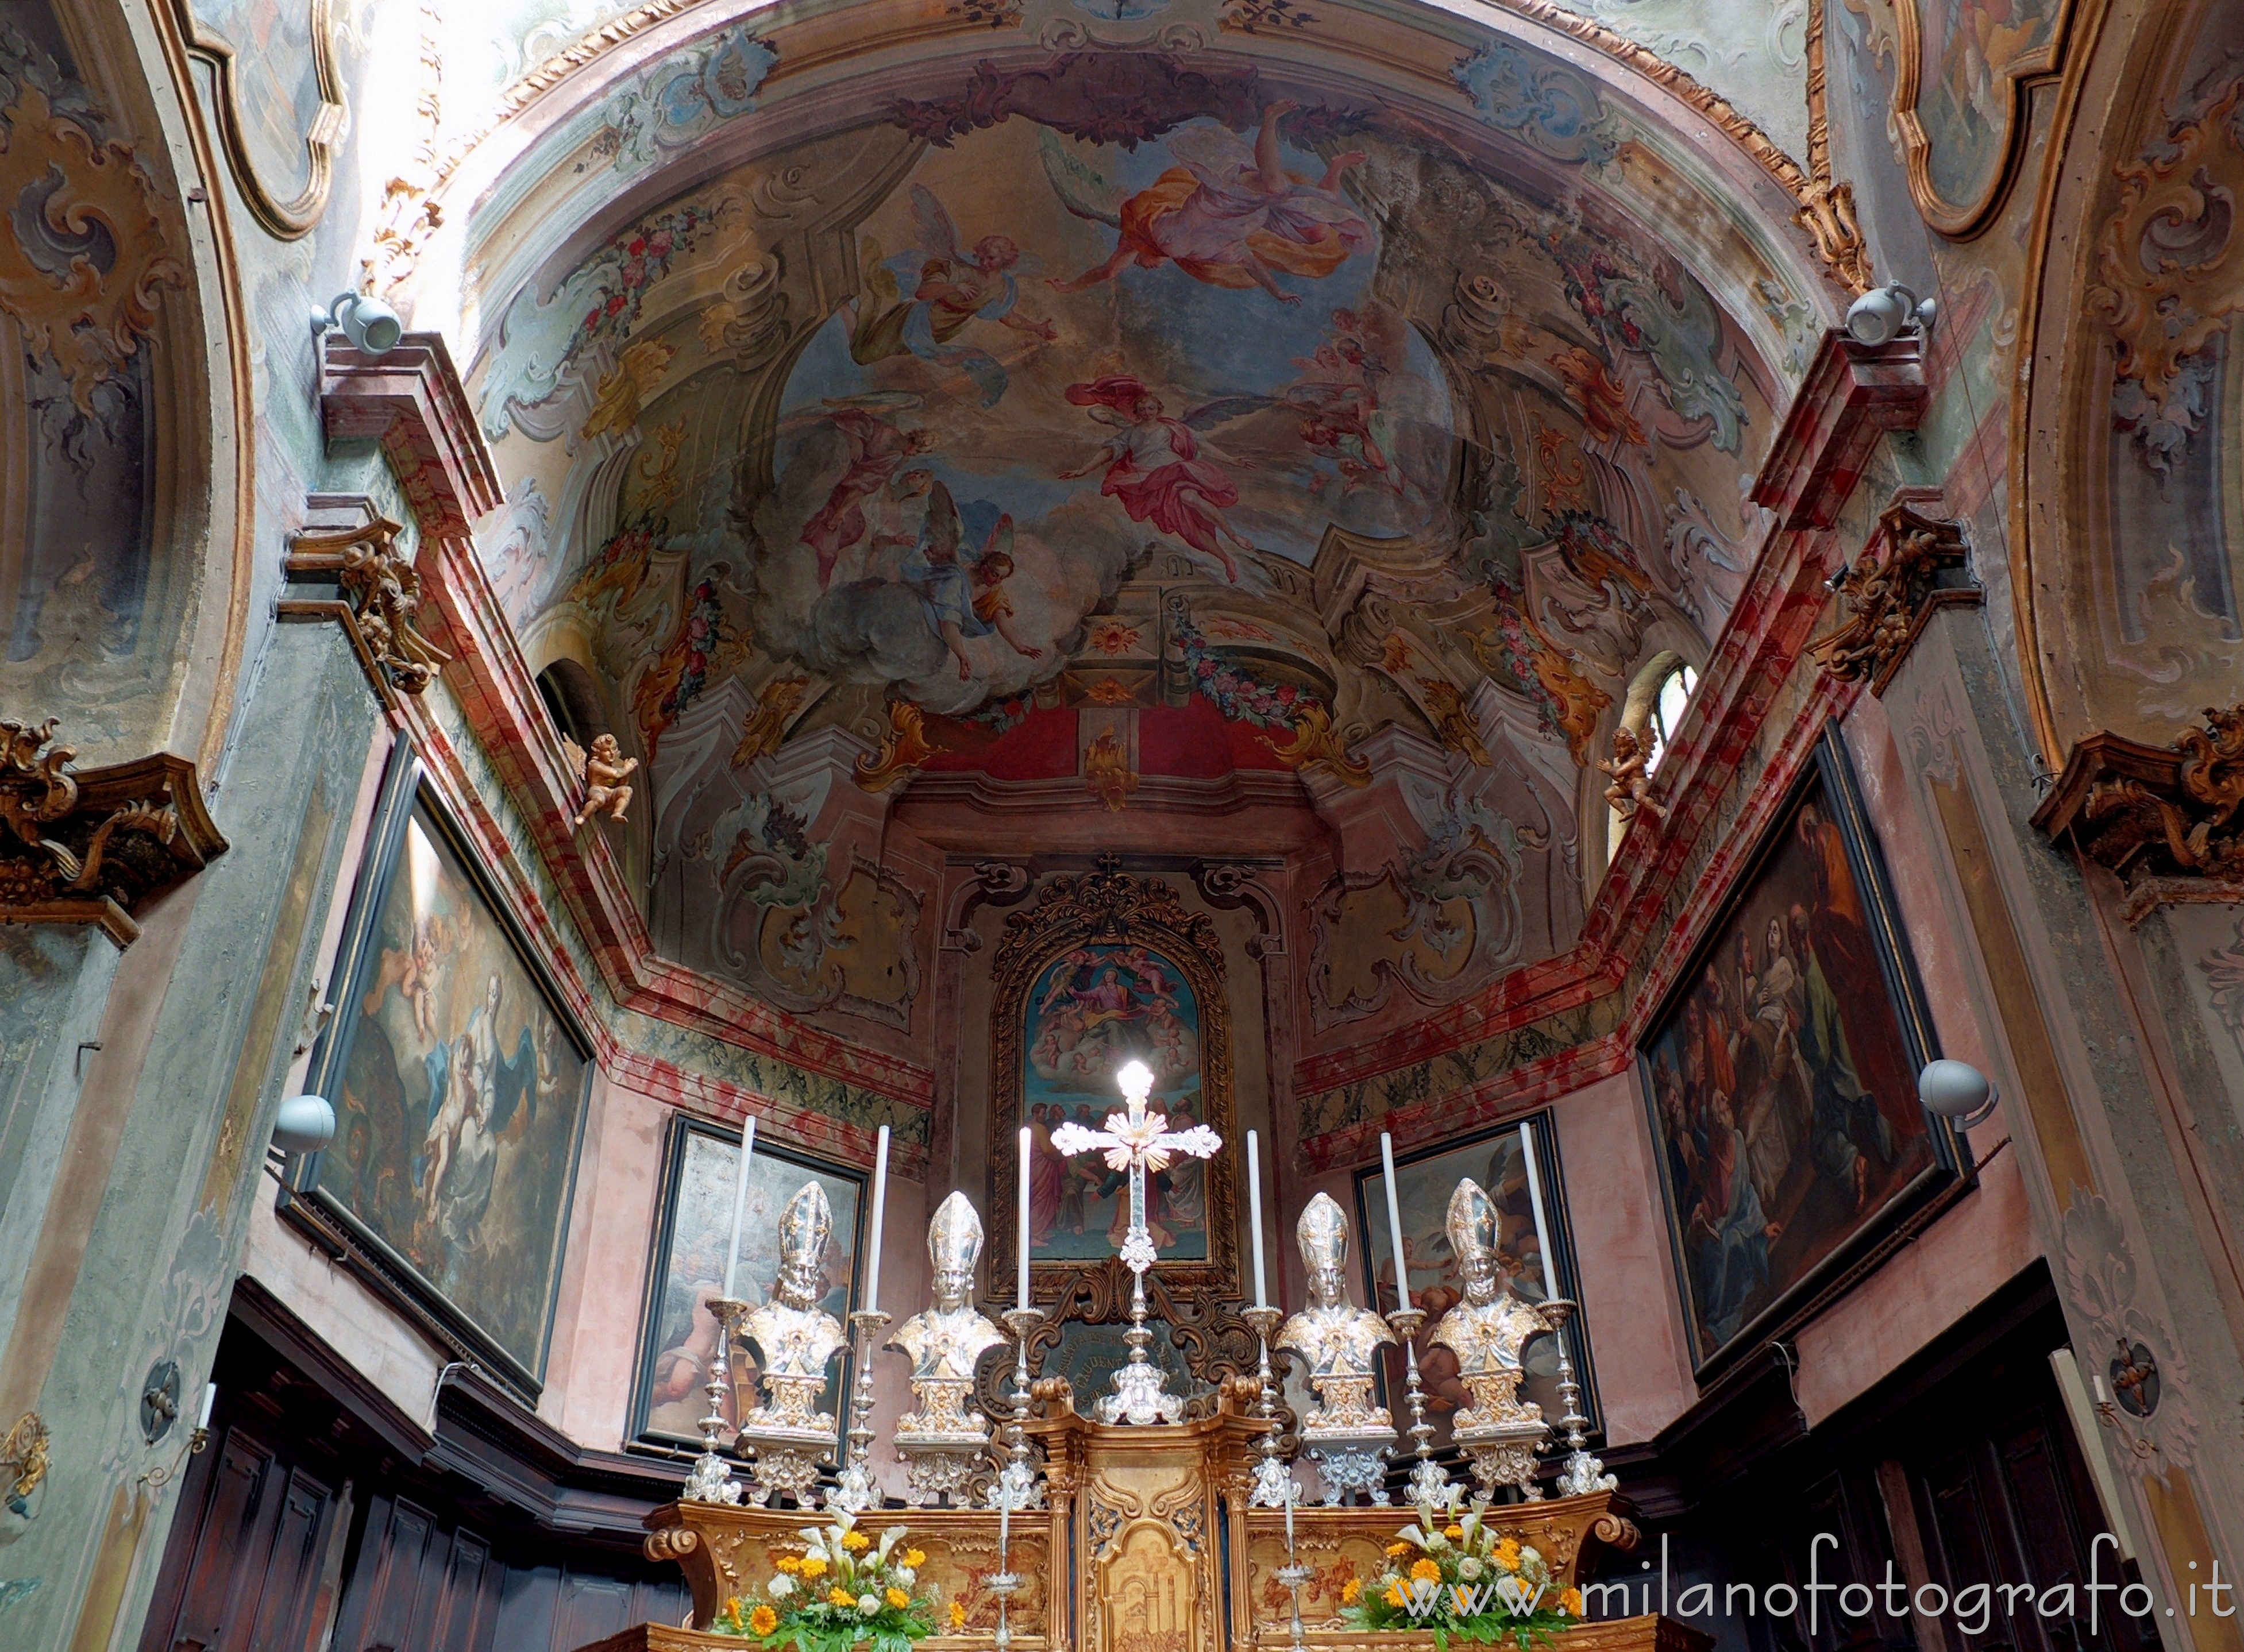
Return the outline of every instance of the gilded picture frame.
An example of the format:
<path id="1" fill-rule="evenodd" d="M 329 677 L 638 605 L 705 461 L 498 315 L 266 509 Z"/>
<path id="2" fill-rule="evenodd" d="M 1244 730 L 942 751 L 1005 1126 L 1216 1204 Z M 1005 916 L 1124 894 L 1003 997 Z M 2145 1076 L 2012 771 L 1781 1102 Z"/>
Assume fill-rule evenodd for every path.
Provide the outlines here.
<path id="1" fill-rule="evenodd" d="M 521 924 L 409 748 L 401 745 L 386 775 L 353 895 L 330 993 L 336 1012 L 314 1048 L 307 1085 L 335 1105 L 338 1133 L 328 1149 L 300 1158 L 277 1196 L 280 1212 L 456 1357 L 478 1365 L 528 1399 L 539 1393 L 558 1309 L 578 1168 L 596 1067 L 592 1046 Z"/>
<path id="2" fill-rule="evenodd" d="M 336 58 L 335 0 L 306 0 L 307 69 L 316 105 L 300 132 L 305 176 L 302 186 L 285 199 L 267 179 L 257 158 L 248 86 L 243 45 L 199 12 L 194 0 L 173 0 L 173 10 L 192 52 L 209 65 L 216 94 L 212 117 L 228 167 L 259 226 L 277 239 L 295 240 L 309 233 L 323 216 L 333 188 L 335 154 L 345 134 L 349 110 Z M 252 0 L 252 4 L 267 5 L 271 0 Z"/>
<path id="3" fill-rule="evenodd" d="M 1937 1215 L 1969 1183 L 1962 1136 L 1916 1100 L 1915 1076 L 1938 1048 L 1915 963 L 1835 723 L 1828 725 L 1639 1039 L 1638 1066 L 1694 1376 L 1701 1382 L 1822 1310 Z"/>
<path id="4" fill-rule="evenodd" d="M 1160 1069 L 1152 1104 L 1179 1122 L 1210 1124 L 1227 1143 L 1216 1157 L 1185 1170 L 1201 1209 L 1188 1232 L 1205 1236 L 1196 1247 L 1180 1221 L 1172 1233 L 1187 1243 L 1164 1246 L 1158 1273 L 1171 1290 L 1236 1294 L 1239 1275 L 1234 1079 L 1222 944 L 1206 915 L 1186 909 L 1175 888 L 1161 877 L 1105 869 L 1051 878 L 1033 907 L 1011 914 L 993 962 L 990 1177 L 986 1190 L 989 1236 L 984 1261 L 992 1299 L 1010 1299 L 1017 1257 L 1018 1130 L 1047 1081 L 1031 1075 L 1046 1039 L 1030 1037 L 1031 1019 L 1052 1034 L 1052 1008 L 1038 1004 L 1036 987 L 1058 984 L 1053 971 L 1071 958 L 1090 959 L 1082 996 L 1103 991 L 1118 999 L 1112 1010 L 1094 1009 L 1079 1019 L 1094 1022 L 1082 1042 L 1100 1043 L 1069 1102 L 1094 1128 L 1122 1102 L 1111 1074 L 1132 1054 Z M 1038 1300 L 1058 1300 L 1071 1279 L 1106 1264 L 1119 1247 L 1085 1237 L 1073 1254 L 1031 1256 L 1031 1289 Z M 1195 1070 L 1188 1085 L 1178 1084 L 1174 1022 L 1190 1004 Z M 1110 1217 L 1120 1189 L 1110 1188 L 1099 1201 L 1085 1187 L 1085 1227 L 1097 1228 L 1090 1216 Z M 1145 961 L 1126 968 L 1120 960 L 1134 956 Z M 1044 1075 L 1059 1064 L 1045 1059 Z"/>

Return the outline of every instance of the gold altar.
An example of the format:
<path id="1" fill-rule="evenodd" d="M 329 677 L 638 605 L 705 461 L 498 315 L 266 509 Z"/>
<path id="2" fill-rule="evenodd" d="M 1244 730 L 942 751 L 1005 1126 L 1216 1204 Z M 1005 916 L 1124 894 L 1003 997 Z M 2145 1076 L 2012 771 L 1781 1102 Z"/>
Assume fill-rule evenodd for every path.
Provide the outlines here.
<path id="1" fill-rule="evenodd" d="M 1043 1460 L 1046 1507 L 1014 1514 L 1010 1567 L 1025 1581 L 1010 1609 L 1010 1640 L 1023 1652 L 1209 1652 L 1290 1646 L 1291 1599 L 1273 1574 L 1286 1557 L 1283 1511 L 1247 1508 L 1254 1446 L 1265 1425 L 1246 1411 L 1255 1386 L 1234 1379 L 1222 1386 L 1212 1416 L 1171 1426 L 1105 1426 L 1077 1413 L 1065 1383 L 1039 1383 L 1044 1413 L 1025 1426 Z M 760 1600 L 779 1554 L 797 1547 L 800 1528 L 820 1521 L 817 1513 L 679 1501 L 649 1515 L 648 1555 L 678 1562 L 693 1588 L 695 1629 L 645 1624 L 583 1652 L 739 1647 L 740 1641 L 700 1633 L 731 1596 Z M 1374 1575 L 1396 1529 L 1416 1517 L 1409 1507 L 1329 1508 L 1303 1505 L 1294 1512 L 1296 1552 L 1312 1575 L 1301 1592 L 1305 1643 L 1315 1652 L 1417 1652 L 1431 1635 L 1364 1633 L 1341 1622 L 1341 1591 L 1349 1575 Z M 928 1557 L 920 1576 L 967 1612 L 962 1632 L 929 1637 L 926 1652 L 980 1652 L 992 1644 L 999 1602 L 983 1585 L 998 1569 L 999 1514 L 987 1509 L 893 1510 L 861 1516 L 869 1526 L 904 1525 Z M 1497 1507 L 1490 1516 L 1501 1530 L 1542 1552 L 1560 1588 L 1588 1579 L 1602 1550 L 1632 1547 L 1637 1532 L 1612 1493 Z M 1669 1620 L 1650 1617 L 1586 1624 L 1566 1633 L 1567 1652 L 1702 1652 L 1707 1639 Z"/>

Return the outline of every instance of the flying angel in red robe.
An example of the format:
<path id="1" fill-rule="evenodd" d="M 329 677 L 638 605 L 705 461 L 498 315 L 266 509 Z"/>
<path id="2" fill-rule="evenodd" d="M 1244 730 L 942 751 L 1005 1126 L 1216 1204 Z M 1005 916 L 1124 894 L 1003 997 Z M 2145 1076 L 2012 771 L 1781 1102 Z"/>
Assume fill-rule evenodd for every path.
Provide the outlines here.
<path id="1" fill-rule="evenodd" d="M 1372 238 L 1369 226 L 1339 191 L 1342 175 L 1365 158 L 1354 150 L 1335 157 L 1317 182 L 1285 169 L 1277 124 L 1299 105 L 1282 99 L 1266 106 L 1254 145 L 1222 126 L 1188 126 L 1167 140 L 1168 152 L 1179 161 L 1146 188 L 1123 199 L 1119 190 L 1045 131 L 1039 141 L 1047 176 L 1071 213 L 1117 229 L 1119 241 L 1106 262 L 1071 280 L 1051 280 L 1054 289 L 1069 293 L 1114 279 L 1133 262 L 1149 269 L 1170 261 L 1200 282 L 1240 290 L 1257 286 L 1289 306 L 1303 301 L 1278 285 L 1280 272 L 1315 280 L 1329 275 Z"/>
<path id="2" fill-rule="evenodd" d="M 1133 522 L 1146 523 L 1218 560 L 1230 582 L 1237 583 L 1240 570 L 1223 541 L 1250 555 L 1255 549 L 1221 514 L 1239 501 L 1238 487 L 1219 466 L 1202 455 L 1203 444 L 1194 431 L 1198 413 L 1181 420 L 1166 417 L 1163 403 L 1133 374 L 1112 374 L 1068 387 L 1065 398 L 1112 430 L 1099 455 L 1078 469 L 1059 472 L 1062 480 L 1085 476 L 1105 464 L 1101 494 L 1119 499 Z M 1242 469 L 1253 469 L 1251 462 L 1222 454 L 1208 443 L 1206 450 Z"/>

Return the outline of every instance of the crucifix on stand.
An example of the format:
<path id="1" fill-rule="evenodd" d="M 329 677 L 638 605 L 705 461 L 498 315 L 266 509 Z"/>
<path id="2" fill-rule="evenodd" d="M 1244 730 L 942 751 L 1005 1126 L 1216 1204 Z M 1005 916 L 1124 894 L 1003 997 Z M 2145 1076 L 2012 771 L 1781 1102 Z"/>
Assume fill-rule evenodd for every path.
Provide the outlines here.
<path id="1" fill-rule="evenodd" d="M 1147 1109 L 1153 1074 L 1142 1062 L 1132 1061 L 1116 1075 L 1125 1096 L 1126 1110 L 1108 1115 L 1104 1130 L 1094 1131 L 1070 1122 L 1052 1131 L 1053 1148 L 1066 1157 L 1099 1150 L 1111 1171 L 1127 1171 L 1131 1223 L 1119 1256 L 1133 1276 L 1128 1362 L 1112 1374 L 1113 1393 L 1099 1399 L 1095 1411 L 1101 1422 L 1146 1425 L 1181 1420 L 1185 1400 L 1165 1392 L 1163 1372 L 1148 1359 L 1145 1277 L 1158 1256 L 1147 1219 L 1146 1176 L 1164 1170 L 1174 1156 L 1211 1158 L 1222 1145 L 1220 1136 L 1205 1124 L 1178 1132 L 1168 1131 L 1166 1116 Z"/>

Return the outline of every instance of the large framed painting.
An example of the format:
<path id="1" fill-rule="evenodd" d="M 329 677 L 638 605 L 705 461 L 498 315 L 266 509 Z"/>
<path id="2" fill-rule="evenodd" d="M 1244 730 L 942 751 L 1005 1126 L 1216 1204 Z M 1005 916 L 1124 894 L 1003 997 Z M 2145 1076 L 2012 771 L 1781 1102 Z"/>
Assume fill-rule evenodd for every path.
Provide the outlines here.
<path id="1" fill-rule="evenodd" d="M 1937 1194 L 1959 1183 L 1957 1136 L 1919 1103 L 1915 1076 L 1935 1052 L 1929 1015 L 1835 725 L 1828 726 L 1767 833 L 1649 1025 L 1639 1054 L 1693 1362 L 1701 1378 L 1814 1309 L 1879 1242 L 1929 1219 Z"/>
<path id="2" fill-rule="evenodd" d="M 535 1396 L 546 1359 L 592 1067 L 590 1047 L 528 942 L 407 748 L 389 772 L 354 899 L 334 1000 L 338 1010 L 314 1055 L 311 1088 L 330 1099 L 338 1117 L 335 1143 L 299 1164 L 281 1197 L 283 1211 L 316 1230 L 359 1273 L 401 1303 L 443 1343 Z"/>
<path id="3" fill-rule="evenodd" d="M 993 965 L 993 1163 L 988 1198 L 990 1238 L 986 1252 L 994 1295 L 1009 1295 L 1017 1225 L 1017 1130 L 1031 1130 L 1031 1245 L 1034 1289 L 1057 1296 L 1064 1281 L 1119 1254 L 1129 1224 L 1127 1178 L 1090 1153 L 1066 1159 L 1051 1146 L 1052 1131 L 1071 1120 L 1095 1129 L 1122 1103 L 1117 1074 L 1134 1058 L 1155 1074 L 1151 1103 L 1179 1129 L 1206 1123 L 1226 1138 L 1227 1150 L 1208 1162 L 1179 1157 L 1148 1179 L 1147 1208 L 1163 1278 L 1174 1289 L 1220 1285 L 1235 1292 L 1237 1277 L 1236 1183 L 1229 1029 L 1220 941 L 1205 914 L 1188 911 L 1166 880 L 1111 869 L 1051 880 L 1033 909 L 1012 914 Z"/>
<path id="4" fill-rule="evenodd" d="M 679 1114 L 672 1121 L 646 1291 L 631 1432 L 642 1445 L 701 1448 L 699 1420 L 708 1413 L 706 1386 L 718 1326 L 707 1303 L 722 1290 L 740 1150 L 739 1129 Z M 751 1159 L 747 1214 L 742 1224 L 734 1288 L 752 1303 L 767 1300 L 778 1272 L 778 1219 L 786 1204 L 810 1180 L 821 1184 L 834 1215 L 834 1243 L 828 1254 L 824 1307 L 846 1325 L 855 1305 L 866 1176 L 860 1170 L 821 1162 L 768 1143 L 760 1135 Z M 754 1351 L 736 1348 L 730 1369 L 731 1391 L 719 1401 L 729 1426 L 754 1405 L 758 1374 Z M 847 1415 L 848 1361 L 837 1352 L 818 1408 L 839 1418 Z"/>
<path id="5" fill-rule="evenodd" d="M 1436 1451 L 1450 1447 L 1455 1412 L 1467 1401 L 1455 1355 L 1433 1339 L 1443 1319 L 1463 1299 L 1463 1283 L 1447 1231 L 1448 1204 L 1459 1181 L 1470 1177 L 1486 1191 L 1497 1213 L 1497 1242 L 1504 1288 L 1535 1304 L 1546 1299 L 1520 1123 L 1515 1123 L 1462 1143 L 1452 1143 L 1396 1159 L 1396 1189 L 1411 1298 L 1427 1316 L 1415 1340 Z M 1396 1305 L 1396 1277 L 1382 1170 L 1375 1164 L 1355 1172 L 1355 1187 L 1362 1303 L 1384 1314 Z M 1529 1119 L 1549 1234 L 1552 1276 L 1564 1299 L 1580 1300 L 1555 1129 L 1548 1112 Z M 1554 1430 L 1565 1408 L 1559 1396 L 1558 1346 L 1550 1336 L 1538 1336 L 1524 1349 L 1522 1397 L 1539 1405 Z M 1601 1427 L 1585 1325 L 1578 1311 L 1562 1332 L 1581 1393 L 1580 1403 L 1592 1434 Z M 1382 1400 L 1402 1416 L 1406 1365 L 1400 1348 L 1385 1349 Z"/>

